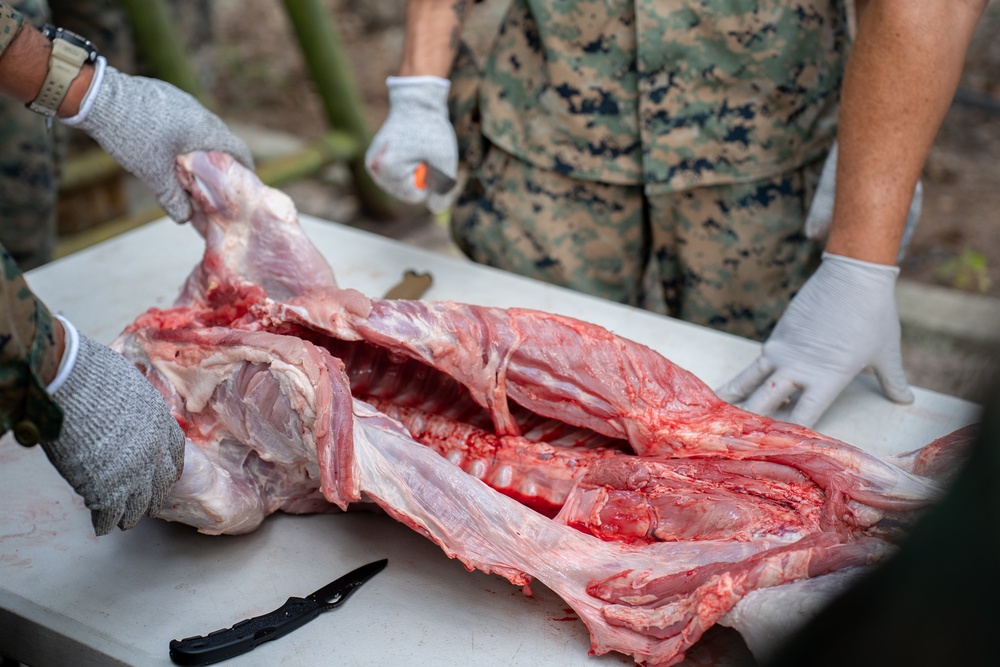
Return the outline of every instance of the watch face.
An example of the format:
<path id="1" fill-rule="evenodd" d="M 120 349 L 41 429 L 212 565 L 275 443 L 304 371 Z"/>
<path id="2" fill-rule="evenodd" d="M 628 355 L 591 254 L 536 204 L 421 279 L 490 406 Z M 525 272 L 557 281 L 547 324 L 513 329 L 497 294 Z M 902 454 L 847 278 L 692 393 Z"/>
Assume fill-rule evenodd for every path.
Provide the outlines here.
<path id="1" fill-rule="evenodd" d="M 51 24 L 46 24 L 41 30 L 42 35 L 52 41 L 57 39 L 61 39 L 69 43 L 84 49 L 87 53 L 86 61 L 92 63 L 96 61 L 98 54 L 96 47 L 87 39 L 77 34 L 62 28 L 58 28 Z"/>

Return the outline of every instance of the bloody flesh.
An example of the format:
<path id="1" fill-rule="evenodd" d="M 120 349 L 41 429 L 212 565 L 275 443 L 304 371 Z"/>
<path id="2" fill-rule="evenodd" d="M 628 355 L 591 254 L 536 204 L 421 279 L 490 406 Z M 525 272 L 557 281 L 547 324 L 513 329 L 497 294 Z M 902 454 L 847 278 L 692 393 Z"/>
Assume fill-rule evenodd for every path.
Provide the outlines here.
<path id="1" fill-rule="evenodd" d="M 184 470 L 161 517 L 190 524 L 209 534 L 252 531 L 272 511 L 315 512 L 372 502 L 470 567 L 500 574 L 519 586 L 537 578 L 562 597 L 588 626 L 594 654 L 616 650 L 649 664 L 671 664 L 750 592 L 878 561 L 889 553 L 898 529 L 941 493 L 935 480 L 808 429 L 749 413 L 722 401 L 701 381 L 652 350 L 592 324 L 533 310 L 491 308 L 445 302 L 387 301 L 339 288 L 327 264 L 298 227 L 293 205 L 225 155 L 197 153 L 179 159 L 178 174 L 197 204 L 193 224 L 206 239 L 205 258 L 190 275 L 172 309 L 141 314 L 115 343 L 164 395 L 188 437 Z"/>

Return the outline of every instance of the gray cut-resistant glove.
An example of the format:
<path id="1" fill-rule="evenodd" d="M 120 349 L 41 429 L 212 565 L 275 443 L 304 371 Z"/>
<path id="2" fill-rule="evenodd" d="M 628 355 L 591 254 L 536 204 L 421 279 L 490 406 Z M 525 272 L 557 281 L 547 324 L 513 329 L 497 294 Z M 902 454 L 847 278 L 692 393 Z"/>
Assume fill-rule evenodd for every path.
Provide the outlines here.
<path id="1" fill-rule="evenodd" d="M 98 142 L 104 150 L 124 168 L 144 182 L 154 194 L 166 213 L 177 222 L 186 222 L 192 215 L 191 203 L 175 174 L 175 157 L 196 150 L 225 152 L 230 154 L 249 169 L 255 168 L 252 157 L 246 144 L 228 129 L 224 122 L 190 95 L 163 81 L 124 74 L 109 66 L 104 66 L 100 80 L 96 80 L 81 105 L 81 113 L 63 121 L 85 132 Z"/>
<path id="2" fill-rule="evenodd" d="M 837 145 L 835 142 L 824 163 L 819 182 L 808 212 L 805 224 L 805 234 L 810 240 L 823 241 L 828 235 L 832 224 L 836 183 L 837 155 Z M 897 262 L 902 260 L 918 223 L 922 208 L 922 183 L 918 180 L 911 200 L 897 258 Z"/>
<path id="3" fill-rule="evenodd" d="M 435 186 L 433 179 L 420 177 L 420 169 L 425 167 L 442 174 L 453 183 L 456 178 L 458 163 L 458 149 L 456 135 L 449 118 L 448 101 L 450 82 L 444 78 L 430 76 L 388 77 L 390 108 L 387 118 L 372 140 L 365 157 L 366 168 L 374 181 L 387 192 L 398 199 L 412 203 L 425 202 L 430 212 L 439 213 L 449 207 L 453 188 Z"/>
<path id="4" fill-rule="evenodd" d="M 769 414 L 788 401 L 797 390 L 802 391 L 789 420 L 811 428 L 855 376 L 869 365 L 873 368 L 887 397 L 896 402 L 909 404 L 914 398 L 903 371 L 900 344 L 900 326 L 895 299 L 895 285 L 898 267 L 875 264 L 824 252 L 820 267 L 792 300 L 767 341 L 759 358 L 716 392 L 726 401 L 735 402 L 748 397 L 742 407 L 757 414 Z"/>
<path id="5" fill-rule="evenodd" d="M 65 414 L 60 436 L 51 442 L 41 443 L 51 463 L 85 500 L 97 535 L 106 535 L 117 525 L 123 530 L 134 526 L 143 515 L 151 515 L 160 509 L 183 468 L 185 436 L 169 410 L 164 399 L 130 362 L 115 352 L 79 334 L 79 351 L 71 370 L 53 396 Z"/>

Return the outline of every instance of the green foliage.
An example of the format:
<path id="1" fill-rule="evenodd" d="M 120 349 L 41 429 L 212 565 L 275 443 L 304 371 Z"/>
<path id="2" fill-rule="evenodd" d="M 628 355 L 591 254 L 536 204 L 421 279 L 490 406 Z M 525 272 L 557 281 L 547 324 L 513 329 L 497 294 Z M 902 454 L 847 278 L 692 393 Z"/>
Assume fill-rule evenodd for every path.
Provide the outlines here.
<path id="1" fill-rule="evenodd" d="M 950 286 L 962 290 L 983 293 L 988 292 L 991 286 L 991 280 L 989 276 L 988 263 L 985 256 L 981 253 L 970 249 L 965 249 L 962 253 L 945 261 L 939 268 L 937 272 L 937 277 Z"/>

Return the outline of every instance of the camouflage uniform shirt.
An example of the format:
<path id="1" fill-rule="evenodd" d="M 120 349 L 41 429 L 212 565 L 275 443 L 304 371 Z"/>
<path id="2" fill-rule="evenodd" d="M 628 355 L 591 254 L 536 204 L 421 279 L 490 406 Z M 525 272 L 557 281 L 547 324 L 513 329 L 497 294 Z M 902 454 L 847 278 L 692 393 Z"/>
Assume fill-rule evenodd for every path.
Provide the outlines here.
<path id="1" fill-rule="evenodd" d="M 39 438 L 54 439 L 60 431 L 62 420 L 62 411 L 46 392 L 41 378 L 54 376 L 59 360 L 49 353 L 54 346 L 52 316 L 46 307 L 28 288 L 17 265 L 4 248 L 0 245 L 0 436 L 13 428 L 20 442 L 33 445 Z M 8 6 L 0 2 L 0 57 L 16 35 L 23 22 L 22 15 Z"/>
<path id="2" fill-rule="evenodd" d="M 5 3 L 0 3 L 0 56 L 1 58 L 6 48 L 13 40 L 17 34 L 23 22 L 23 16 Z"/>
<path id="3" fill-rule="evenodd" d="M 479 93 L 483 134 L 502 149 L 536 166 L 575 178 L 615 184 L 645 184 L 649 196 L 709 185 L 748 182 L 787 172 L 823 156 L 834 139 L 838 96 L 846 58 L 847 32 L 845 0 L 514 0 L 484 68 Z"/>

